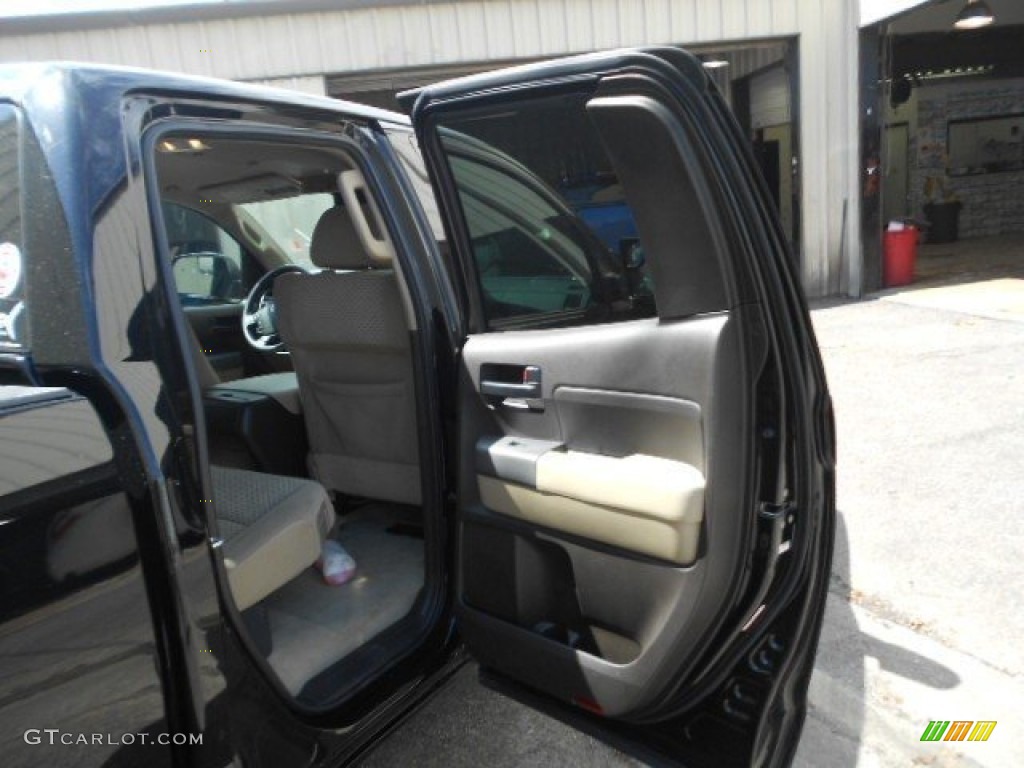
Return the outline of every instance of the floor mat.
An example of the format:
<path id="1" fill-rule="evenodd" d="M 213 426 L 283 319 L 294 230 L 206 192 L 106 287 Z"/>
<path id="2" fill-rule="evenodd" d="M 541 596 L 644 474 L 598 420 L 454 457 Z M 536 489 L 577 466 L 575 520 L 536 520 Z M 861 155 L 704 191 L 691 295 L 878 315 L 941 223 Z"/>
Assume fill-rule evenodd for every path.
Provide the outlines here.
<path id="1" fill-rule="evenodd" d="M 265 600 L 274 645 L 269 661 L 289 691 L 296 694 L 307 681 L 400 619 L 409 611 L 424 580 L 423 540 L 386 532 L 392 521 L 383 516 L 361 516 L 343 522 L 335 536 L 356 561 L 357 571 L 353 580 L 339 587 L 325 586 L 317 569 L 311 568 Z"/>

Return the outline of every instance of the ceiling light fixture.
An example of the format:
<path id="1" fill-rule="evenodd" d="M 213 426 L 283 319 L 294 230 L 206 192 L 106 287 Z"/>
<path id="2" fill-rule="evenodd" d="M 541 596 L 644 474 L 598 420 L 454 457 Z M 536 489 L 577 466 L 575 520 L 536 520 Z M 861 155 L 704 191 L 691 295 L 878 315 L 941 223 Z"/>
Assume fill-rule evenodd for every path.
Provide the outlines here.
<path id="1" fill-rule="evenodd" d="M 956 18 L 954 25 L 955 29 L 964 30 L 977 29 L 994 23 L 994 15 L 991 9 L 984 0 L 967 0 L 967 2 Z"/>
<path id="2" fill-rule="evenodd" d="M 718 56 L 711 55 L 704 58 L 702 62 L 703 67 L 707 69 L 718 69 L 730 66 L 730 62 Z"/>
<path id="3" fill-rule="evenodd" d="M 211 147 L 199 138 L 168 138 L 160 141 L 157 146 L 158 151 L 166 153 L 187 153 L 198 154 L 209 150 Z"/>

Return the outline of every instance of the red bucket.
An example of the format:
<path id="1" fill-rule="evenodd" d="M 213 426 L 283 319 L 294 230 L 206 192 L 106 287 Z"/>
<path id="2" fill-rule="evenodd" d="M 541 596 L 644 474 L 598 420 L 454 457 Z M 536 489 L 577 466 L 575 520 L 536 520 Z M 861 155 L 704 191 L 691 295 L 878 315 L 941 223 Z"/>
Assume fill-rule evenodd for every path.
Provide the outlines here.
<path id="1" fill-rule="evenodd" d="M 918 228 L 908 225 L 903 230 L 889 230 L 884 233 L 883 249 L 884 253 L 883 274 L 883 282 L 885 287 L 895 287 L 909 284 L 913 281 L 918 239 Z"/>

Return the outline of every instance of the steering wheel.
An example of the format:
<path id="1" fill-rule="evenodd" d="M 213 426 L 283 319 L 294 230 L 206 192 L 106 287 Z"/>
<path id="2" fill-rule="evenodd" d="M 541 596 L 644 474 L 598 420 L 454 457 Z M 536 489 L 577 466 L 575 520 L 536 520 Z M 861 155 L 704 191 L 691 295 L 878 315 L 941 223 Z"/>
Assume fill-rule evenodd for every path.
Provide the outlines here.
<path id="1" fill-rule="evenodd" d="M 243 334 L 249 345 L 260 352 L 275 352 L 282 351 L 285 345 L 279 334 L 277 326 L 277 310 L 272 291 L 274 282 L 281 274 L 292 273 L 306 274 L 306 270 L 295 264 L 286 264 L 267 272 L 255 283 L 245 300 L 241 321 Z"/>

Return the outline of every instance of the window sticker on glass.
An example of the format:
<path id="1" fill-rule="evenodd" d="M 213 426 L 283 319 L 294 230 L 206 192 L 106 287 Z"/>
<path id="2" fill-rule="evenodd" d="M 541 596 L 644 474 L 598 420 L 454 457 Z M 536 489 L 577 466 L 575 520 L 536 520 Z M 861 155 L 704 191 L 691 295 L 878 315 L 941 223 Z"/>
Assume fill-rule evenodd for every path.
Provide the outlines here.
<path id="1" fill-rule="evenodd" d="M 0 346 L 22 346 L 26 344 L 26 315 L 24 311 L 25 285 L 24 241 L 22 229 L 21 149 L 21 136 L 17 111 L 10 105 L 0 104 L 0 202 Z"/>
<path id="2" fill-rule="evenodd" d="M 22 269 L 22 260 L 19 248 L 14 243 L 4 242 L 0 244 L 0 299 L 8 299 L 13 296 L 19 285 Z"/>
<path id="3" fill-rule="evenodd" d="M 24 335 L 22 325 L 24 304 L 20 299 L 19 290 L 23 268 L 21 251 L 14 243 L 4 242 L 0 245 L 0 344 L 20 344 Z"/>

